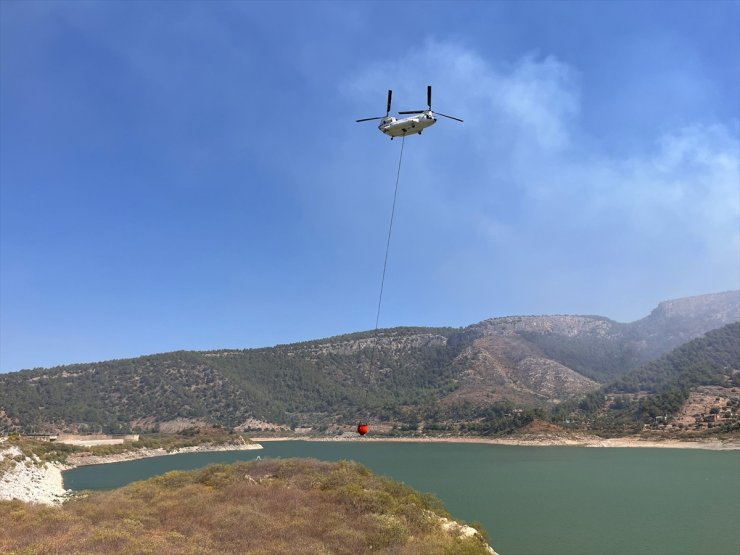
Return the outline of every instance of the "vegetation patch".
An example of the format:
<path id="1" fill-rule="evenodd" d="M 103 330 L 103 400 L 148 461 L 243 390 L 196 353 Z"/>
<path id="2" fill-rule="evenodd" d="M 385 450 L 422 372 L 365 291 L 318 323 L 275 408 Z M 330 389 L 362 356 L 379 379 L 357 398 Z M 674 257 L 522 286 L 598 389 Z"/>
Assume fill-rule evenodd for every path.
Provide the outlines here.
<path id="1" fill-rule="evenodd" d="M 113 491 L 92 493 L 55 508 L 18 502 L 0 502 L 0 528 L 14 532 L 0 536 L 0 552 L 13 554 L 70 553 L 200 553 L 325 553 L 488 554 L 483 536 L 460 537 L 440 527 L 440 516 L 450 516 L 437 499 L 370 472 L 367 468 L 352 462 L 326 463 L 313 460 L 289 459 L 210 466 L 194 472 L 172 472 Z"/>
<path id="2" fill-rule="evenodd" d="M 104 456 L 120 454 L 140 449 L 162 449 L 168 452 L 173 452 L 183 448 L 199 446 L 224 446 L 229 445 L 240 446 L 251 441 L 240 434 L 217 428 L 200 427 L 187 429 L 175 434 L 140 434 L 138 441 L 128 441 L 121 444 L 111 445 L 84 446 L 72 445 L 54 441 L 41 440 L 16 434 L 11 434 L 6 441 L 6 445 L 12 445 L 20 449 L 23 455 L 37 464 L 42 465 L 47 462 L 55 462 L 67 464 L 70 456 L 77 455 L 85 455 Z"/>
<path id="3" fill-rule="evenodd" d="M 570 424 L 574 424 L 605 435 L 617 435 L 642 431 L 666 431 L 676 434 L 712 435 L 735 434 L 740 430 L 740 405 L 735 394 L 740 388 L 740 323 L 733 323 L 712 331 L 677 348 L 656 360 L 629 372 L 620 378 L 577 401 L 562 404 L 553 411 L 553 420 Z M 715 387 L 729 392 L 721 397 L 716 397 L 716 406 L 707 409 L 707 414 L 692 414 L 698 426 L 678 426 L 677 416 L 694 392 L 707 387 Z"/>

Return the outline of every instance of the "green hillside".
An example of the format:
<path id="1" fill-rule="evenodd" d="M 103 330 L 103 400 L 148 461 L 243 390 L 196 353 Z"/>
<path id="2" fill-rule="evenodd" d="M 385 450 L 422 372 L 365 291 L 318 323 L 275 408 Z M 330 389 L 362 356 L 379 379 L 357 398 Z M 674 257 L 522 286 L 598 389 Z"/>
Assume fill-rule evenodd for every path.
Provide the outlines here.
<path id="1" fill-rule="evenodd" d="M 687 399 L 691 389 L 701 385 L 713 385 L 735 387 L 740 387 L 740 323 L 734 323 L 713 331 L 678 348 L 657 360 L 628 373 L 606 388 L 606 393 L 633 393 L 644 391 L 652 394 L 640 402 L 639 411 L 650 416 L 675 413 Z"/>
<path id="2" fill-rule="evenodd" d="M 631 324 L 621 324 L 599 316 L 527 316 L 490 319 L 464 328 L 405 327 L 350 334 L 320 340 L 256 349 L 197 352 L 183 351 L 128 359 L 30 370 L 0 375 L 0 431 L 155 431 L 205 423 L 230 429 L 279 425 L 333 432 L 365 418 L 399 432 L 428 431 L 486 434 L 508 433 L 554 410 L 554 419 L 566 418 L 571 407 L 594 411 L 602 406 L 604 395 L 650 394 L 640 404 L 638 416 L 670 412 L 686 398 L 687 391 L 697 384 L 718 382 L 725 366 L 737 368 L 738 350 L 728 344 L 738 327 L 729 327 L 715 339 L 706 339 L 650 364 L 637 366 L 719 326 L 740 320 L 740 293 L 732 292 L 664 302 L 647 317 Z"/>
<path id="3" fill-rule="evenodd" d="M 740 388 L 740 323 L 733 323 L 712 331 L 677 348 L 656 360 L 627 373 L 611 383 L 590 394 L 578 403 L 570 403 L 558 408 L 557 419 L 582 418 L 590 422 L 590 428 L 597 430 L 640 430 L 643 424 L 654 422 L 656 417 L 665 418 L 676 414 L 688 399 L 692 391 L 701 386 L 717 386 L 728 389 Z M 726 423 L 719 431 L 740 430 L 740 425 L 734 421 Z M 568 413 L 576 404 L 578 410 Z"/>
<path id="4" fill-rule="evenodd" d="M 0 407 L 8 416 L 5 426 L 42 427 L 46 424 L 62 427 L 83 423 L 106 432 L 118 432 L 144 426 L 147 419 L 159 422 L 177 419 L 199 419 L 231 428 L 251 418 L 289 425 L 325 425 L 338 415 L 351 420 L 368 413 L 390 416 L 401 406 L 431 402 L 454 387 L 451 363 L 459 350 L 445 346 L 452 329 L 400 328 L 372 335 L 366 333 L 272 348 L 205 352 L 179 352 L 91 364 L 72 365 L 45 370 L 31 370 L 0 376 Z M 361 347 L 345 349 L 343 344 L 355 345 L 359 342 Z"/>

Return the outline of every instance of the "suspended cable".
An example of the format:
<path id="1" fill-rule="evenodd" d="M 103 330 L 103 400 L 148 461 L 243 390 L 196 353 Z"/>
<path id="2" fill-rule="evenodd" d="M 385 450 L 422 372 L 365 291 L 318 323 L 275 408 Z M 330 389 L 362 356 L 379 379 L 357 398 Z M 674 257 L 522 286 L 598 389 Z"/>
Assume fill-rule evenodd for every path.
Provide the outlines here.
<path id="1" fill-rule="evenodd" d="M 394 218 L 398 192 L 405 140 L 405 134 L 401 142 L 401 149 L 398 163 L 394 194 L 391 214 L 387 238 L 380 290 L 376 316 L 375 326 L 373 334 L 374 339 L 369 368 L 371 373 L 377 347 L 377 332 L 379 325 L 379 320 L 382 303 L 384 284 L 387 268 L 388 258 L 391 241 Z M 368 373 L 368 387 L 369 385 L 370 376 Z M 367 390 L 366 392 L 366 401 L 367 399 Z"/>
<path id="2" fill-rule="evenodd" d="M 372 336 L 374 339 L 371 352 L 370 363 L 368 368 L 367 381 L 367 386 L 365 390 L 365 397 L 364 402 L 366 411 L 368 411 L 368 395 L 371 379 L 371 374 L 377 348 L 377 332 L 379 325 L 379 321 L 386 273 L 396 207 L 399 185 L 405 140 L 405 134 L 402 138 L 401 147 L 397 170 L 392 208 L 387 238 L 386 246 L 380 290 L 376 315 L 375 328 Z M 369 432 L 369 428 L 367 420 L 362 420 L 358 424 L 357 431 L 362 437 Z"/>
<path id="3" fill-rule="evenodd" d="M 390 222 L 387 239 L 386 249 L 383 268 L 380 291 L 375 324 L 375 331 L 377 332 L 383 294 L 385 277 L 387 268 L 388 257 L 391 240 L 394 219 L 396 204 L 403 154 L 405 139 L 405 134 L 402 138 L 402 145 L 398 164 L 394 195 Z"/>

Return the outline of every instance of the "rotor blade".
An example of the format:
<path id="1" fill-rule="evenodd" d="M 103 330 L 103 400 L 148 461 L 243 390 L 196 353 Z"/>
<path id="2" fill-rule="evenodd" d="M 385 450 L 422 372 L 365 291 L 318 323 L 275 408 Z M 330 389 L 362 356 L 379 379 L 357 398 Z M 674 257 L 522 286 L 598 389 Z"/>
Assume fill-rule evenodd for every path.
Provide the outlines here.
<path id="1" fill-rule="evenodd" d="M 379 116 L 381 117 L 377 117 L 365 118 L 356 120 L 356 122 L 361 122 L 375 120 L 383 119 L 387 116 Z"/>
<path id="2" fill-rule="evenodd" d="M 455 120 L 461 122 L 463 122 L 463 120 L 459 118 L 452 116 L 446 115 L 439 112 L 434 112 L 435 115 L 443 116 L 444 117 Z"/>
<path id="3" fill-rule="evenodd" d="M 387 103 L 387 111 L 386 118 L 389 114 L 391 109 L 392 91 L 393 90 L 388 90 Z"/>
<path id="4" fill-rule="evenodd" d="M 418 110 L 416 111 L 403 111 L 397 113 L 399 114 L 415 114 L 424 113 L 424 110 Z"/>
<path id="5" fill-rule="evenodd" d="M 427 105 L 428 103 L 429 110 L 431 110 L 432 102 L 432 86 L 430 85 L 428 85 L 427 92 Z"/>

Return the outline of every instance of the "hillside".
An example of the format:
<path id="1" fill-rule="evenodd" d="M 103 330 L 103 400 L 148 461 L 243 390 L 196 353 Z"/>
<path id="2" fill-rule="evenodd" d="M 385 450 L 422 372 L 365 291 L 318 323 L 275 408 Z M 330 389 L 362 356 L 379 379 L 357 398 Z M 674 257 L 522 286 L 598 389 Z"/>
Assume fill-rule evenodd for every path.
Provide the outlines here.
<path id="1" fill-rule="evenodd" d="M 627 373 L 588 396 L 579 405 L 580 410 L 592 421 L 590 426 L 594 429 L 639 429 L 645 426 L 662 429 L 673 428 L 677 431 L 699 431 L 709 428 L 730 432 L 740 431 L 740 345 L 740 321 L 711 331 L 702 336 L 684 344 L 657 359 Z M 682 411 L 689 419 L 677 418 Z M 571 412 L 570 419 L 577 415 Z"/>
<path id="2" fill-rule="evenodd" d="M 740 320 L 740 291 L 663 302 L 647 317 L 627 325 L 596 316 L 532 316 L 495 318 L 463 328 L 399 328 L 351 334 L 326 339 L 259 349 L 167 353 L 137 358 L 23 371 L 0 376 L 0 429 L 98 430 L 109 431 L 173 429 L 203 422 L 231 428 L 262 428 L 278 425 L 333 431 L 365 417 L 406 432 L 441 421 L 480 423 L 472 427 L 480 433 L 497 433 L 517 428 L 557 403 L 579 398 L 635 368 L 716 327 Z"/>
<path id="3" fill-rule="evenodd" d="M 295 460 L 270 460 L 230 465 L 214 465 L 192 472 L 172 472 L 113 491 L 93 493 L 67 502 L 59 508 L 0 500 L 0 528 L 12 532 L 0 535 L 0 553 L 190 553 L 211 554 L 234 553 L 408 553 L 489 554 L 494 552 L 473 528 L 455 523 L 437 498 L 419 493 L 392 480 L 374 475 L 362 465 L 350 462 L 331 463 Z"/>

